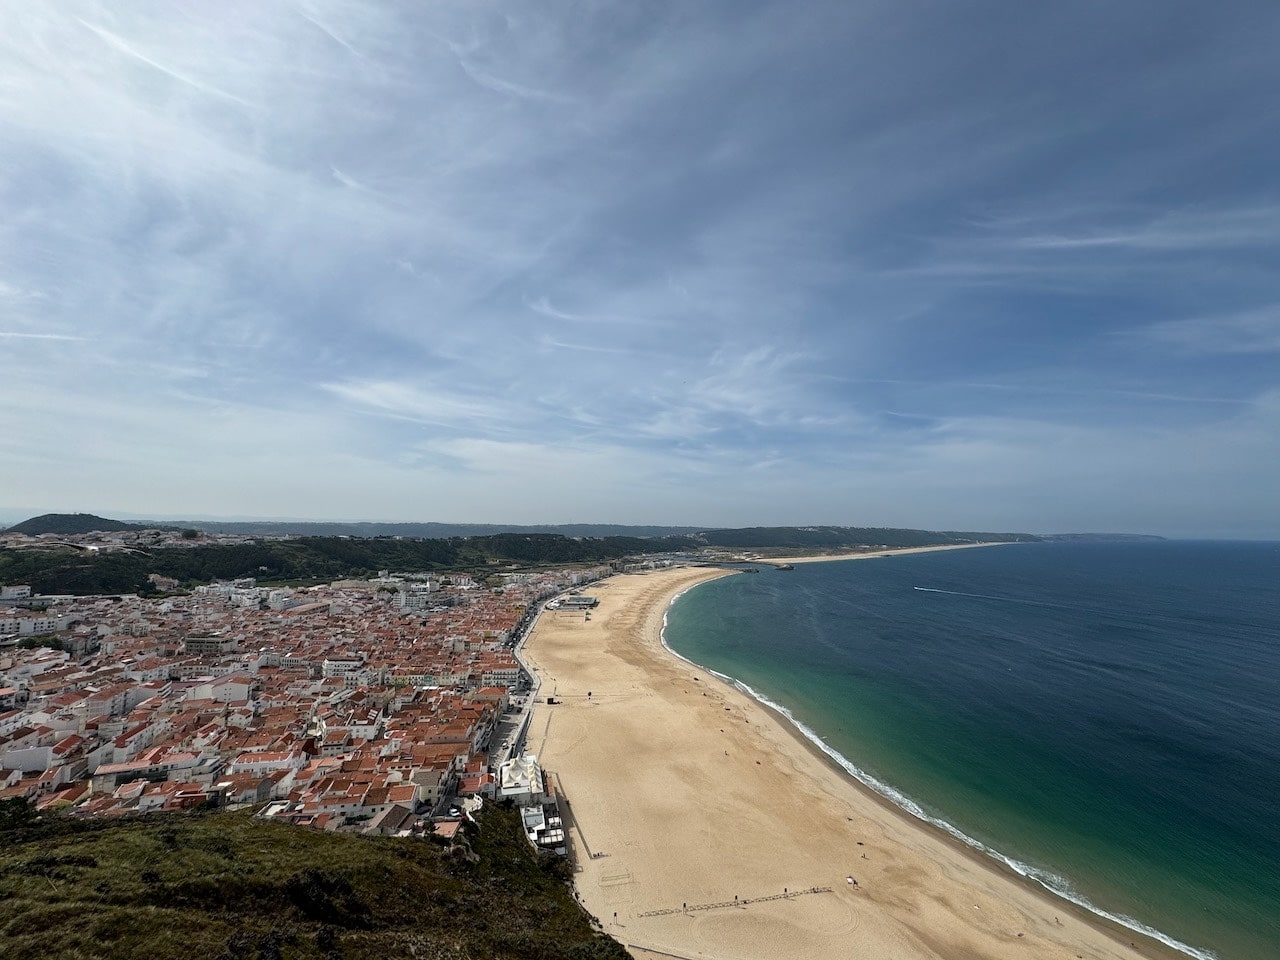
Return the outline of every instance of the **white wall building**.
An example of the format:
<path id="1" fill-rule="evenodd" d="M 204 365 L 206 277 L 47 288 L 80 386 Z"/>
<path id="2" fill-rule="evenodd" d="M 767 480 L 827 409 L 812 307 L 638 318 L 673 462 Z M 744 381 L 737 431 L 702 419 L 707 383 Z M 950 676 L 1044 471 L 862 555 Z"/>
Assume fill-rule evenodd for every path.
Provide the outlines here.
<path id="1" fill-rule="evenodd" d="M 500 765 L 499 769 L 497 799 L 509 799 L 521 806 L 540 802 L 543 796 L 543 778 L 541 769 L 536 756 L 532 754 L 526 754 L 513 758 Z"/>

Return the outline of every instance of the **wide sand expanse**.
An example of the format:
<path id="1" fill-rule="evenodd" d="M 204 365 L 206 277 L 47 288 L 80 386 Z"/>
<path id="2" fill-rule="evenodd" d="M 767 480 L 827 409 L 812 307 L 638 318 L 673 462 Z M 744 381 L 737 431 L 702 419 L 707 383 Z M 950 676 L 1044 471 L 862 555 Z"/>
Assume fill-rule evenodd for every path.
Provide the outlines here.
<path id="1" fill-rule="evenodd" d="M 670 654 L 659 643 L 664 612 L 674 595 L 723 571 L 687 568 L 611 578 L 590 588 L 601 604 L 590 614 L 551 611 L 542 615 L 524 652 L 542 678 L 541 694 L 561 702 L 538 706 L 527 740 L 567 799 L 578 891 L 583 903 L 634 956 L 750 960 L 846 958 L 1087 958 L 1091 960 L 1180 955 L 1123 931 L 1116 934 L 885 802 L 823 757 L 784 720 L 737 690 Z"/>
<path id="2" fill-rule="evenodd" d="M 910 554 L 914 554 L 998 546 L 1005 545 L 1011 541 L 996 541 L 900 548 L 890 548 L 868 551 L 852 551 L 813 555 L 762 558 L 759 562 L 774 564 L 788 563 L 800 564 L 851 559 L 865 559 Z"/>

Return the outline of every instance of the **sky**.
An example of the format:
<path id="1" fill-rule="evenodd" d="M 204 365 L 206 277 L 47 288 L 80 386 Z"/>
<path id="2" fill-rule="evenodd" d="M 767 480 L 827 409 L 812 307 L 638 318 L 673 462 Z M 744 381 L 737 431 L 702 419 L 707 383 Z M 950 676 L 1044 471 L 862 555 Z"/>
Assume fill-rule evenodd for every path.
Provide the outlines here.
<path id="1" fill-rule="evenodd" d="M 1125 531 L 1199 537 L 1280 538 L 1280 4 L 1259 2 L 901 0 L 529 0 L 158 2 L 12 0 L 0 6 L 0 522 L 52 510 L 149 517 L 238 517 L 525 523 L 599 522 L 721 526 L 839 524 L 1030 532 Z"/>

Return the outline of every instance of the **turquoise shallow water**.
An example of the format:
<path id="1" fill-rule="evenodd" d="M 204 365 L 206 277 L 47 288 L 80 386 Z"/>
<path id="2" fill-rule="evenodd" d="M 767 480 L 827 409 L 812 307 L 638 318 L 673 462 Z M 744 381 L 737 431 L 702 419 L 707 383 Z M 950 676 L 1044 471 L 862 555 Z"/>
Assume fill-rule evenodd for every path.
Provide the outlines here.
<path id="1" fill-rule="evenodd" d="M 880 790 L 1059 892 L 1152 932 L 1198 956 L 1263 960 L 1280 958 L 1280 543 L 1169 542 L 1023 545 L 809 565 L 713 580 L 678 598 L 668 615 L 667 642 L 677 653 L 746 685 L 781 706 Z"/>

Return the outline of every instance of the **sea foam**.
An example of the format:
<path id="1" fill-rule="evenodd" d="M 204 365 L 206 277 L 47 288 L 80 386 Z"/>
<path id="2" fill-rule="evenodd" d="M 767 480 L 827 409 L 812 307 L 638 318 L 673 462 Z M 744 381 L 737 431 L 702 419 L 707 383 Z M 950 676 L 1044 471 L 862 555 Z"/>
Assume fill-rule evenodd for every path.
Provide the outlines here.
<path id="1" fill-rule="evenodd" d="M 916 801 L 857 766 L 825 742 L 820 735 L 794 716 L 790 710 L 740 680 L 697 663 L 674 650 L 666 640 L 671 606 L 694 587 L 689 587 L 673 596 L 663 616 L 660 641 L 664 649 L 672 656 L 720 679 L 783 717 L 808 740 L 855 779 L 912 816 L 939 829 L 978 852 L 1002 864 L 1012 871 L 1037 883 L 1050 893 L 1110 921 L 1162 943 L 1197 960 L 1220 960 L 1218 953 L 1190 946 L 1132 917 L 1106 910 L 1094 904 L 1075 890 L 1067 878 L 1048 870 L 1012 858 L 968 835 L 944 819 L 930 815 Z M 917 591 L 931 588 L 916 587 Z"/>

